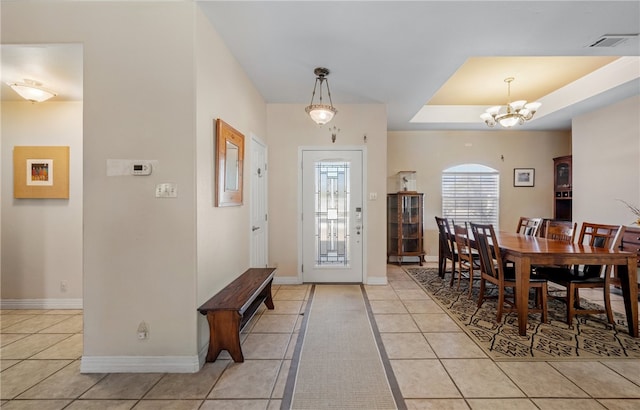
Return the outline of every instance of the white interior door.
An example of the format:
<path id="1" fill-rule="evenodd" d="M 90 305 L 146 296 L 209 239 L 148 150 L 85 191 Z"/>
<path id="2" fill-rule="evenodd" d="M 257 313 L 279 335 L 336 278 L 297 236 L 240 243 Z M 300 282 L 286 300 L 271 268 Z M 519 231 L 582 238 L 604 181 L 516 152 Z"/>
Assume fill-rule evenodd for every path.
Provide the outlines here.
<path id="1" fill-rule="evenodd" d="M 304 282 L 349 282 L 361 283 L 363 279 L 363 223 L 364 219 L 362 193 L 363 189 L 362 150 L 328 151 L 302 150 L 302 157 L 302 264 L 302 277 Z"/>
<path id="2" fill-rule="evenodd" d="M 251 143 L 251 198 L 250 202 L 251 212 L 251 267 L 266 267 L 268 262 L 268 243 L 267 238 L 268 234 L 267 230 L 268 224 L 267 199 L 267 163 L 266 146 L 256 138 L 252 136 Z"/>

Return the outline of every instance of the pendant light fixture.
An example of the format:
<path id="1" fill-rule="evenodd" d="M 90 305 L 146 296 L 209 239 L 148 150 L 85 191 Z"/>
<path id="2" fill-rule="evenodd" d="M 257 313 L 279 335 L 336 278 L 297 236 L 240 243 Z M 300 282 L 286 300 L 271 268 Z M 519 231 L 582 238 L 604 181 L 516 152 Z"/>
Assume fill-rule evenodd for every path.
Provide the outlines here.
<path id="1" fill-rule="evenodd" d="M 520 125 L 532 119 L 537 110 L 542 104 L 538 102 L 533 102 L 529 103 L 525 100 L 510 102 L 510 83 L 515 80 L 513 77 L 509 77 L 504 80 L 508 86 L 508 101 L 506 106 L 496 106 L 488 108 L 480 117 L 490 127 L 494 127 L 496 123 L 499 123 L 502 127 L 509 128 L 518 124 Z"/>
<path id="2" fill-rule="evenodd" d="M 314 70 L 316 78 L 310 105 L 304 109 L 314 122 L 319 125 L 324 125 L 332 120 L 337 111 L 333 106 L 332 103 L 328 80 L 326 78 L 330 72 L 327 68 L 319 67 Z M 329 104 L 323 104 L 322 89 L 324 84 L 326 85 L 326 89 L 329 100 Z M 319 100 L 317 104 L 314 104 L 314 98 L 319 87 Z"/>
<path id="3" fill-rule="evenodd" d="M 34 102 L 42 102 L 47 100 L 57 95 L 56 93 L 41 86 L 43 84 L 33 80 L 28 79 L 24 79 L 24 82 L 18 82 L 8 83 L 9 86 L 23 98 L 29 101 Z"/>

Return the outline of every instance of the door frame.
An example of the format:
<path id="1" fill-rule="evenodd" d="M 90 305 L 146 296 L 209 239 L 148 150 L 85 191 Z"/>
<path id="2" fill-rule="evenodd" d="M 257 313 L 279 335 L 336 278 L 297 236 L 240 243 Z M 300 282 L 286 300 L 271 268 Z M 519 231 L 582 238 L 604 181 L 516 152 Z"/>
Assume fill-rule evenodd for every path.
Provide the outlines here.
<path id="1" fill-rule="evenodd" d="M 264 149 L 265 173 L 264 182 L 265 186 L 264 193 L 265 212 L 267 216 L 264 226 L 265 244 L 264 243 L 266 259 L 267 266 L 269 263 L 269 219 L 268 221 L 269 213 L 268 190 L 268 146 L 261 138 L 250 132 L 250 140 L 249 153 L 253 154 L 252 148 L 254 143 L 261 145 Z M 253 213 L 253 199 L 256 194 L 254 185 L 252 182 L 251 185 L 250 210 L 249 209 L 250 220 Z M 253 239 L 251 230 L 249 230 L 250 258 L 250 264 L 254 264 L 251 258 L 253 258 Z M 253 165 L 254 158 L 250 156 L 249 167 Z M 249 172 L 250 178 L 252 178 L 253 173 Z"/>
<path id="2" fill-rule="evenodd" d="M 302 222 L 303 206 L 302 194 L 303 186 L 303 151 L 322 151 L 326 152 L 337 151 L 359 151 L 362 155 L 362 181 L 363 185 L 362 192 L 362 224 L 363 228 L 362 243 L 362 284 L 368 283 L 367 255 L 368 241 L 368 195 L 367 191 L 368 181 L 367 171 L 368 167 L 367 147 L 364 145 L 346 145 L 344 146 L 298 146 L 298 179 L 297 200 L 298 204 L 297 215 L 297 229 L 298 233 L 297 248 L 298 257 L 297 264 L 297 279 L 298 283 L 303 283 L 303 274 L 302 270 L 303 258 L 303 220 Z"/>

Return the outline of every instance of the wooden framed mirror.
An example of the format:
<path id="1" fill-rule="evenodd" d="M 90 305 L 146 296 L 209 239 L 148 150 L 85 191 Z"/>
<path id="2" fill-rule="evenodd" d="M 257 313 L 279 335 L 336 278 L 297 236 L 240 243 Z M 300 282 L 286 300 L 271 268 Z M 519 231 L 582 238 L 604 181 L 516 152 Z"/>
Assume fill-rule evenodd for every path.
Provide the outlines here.
<path id="1" fill-rule="evenodd" d="M 227 206 L 240 206 L 243 202 L 243 170 L 244 148 L 244 135 L 220 119 L 216 119 L 216 206 L 220 207 Z"/>

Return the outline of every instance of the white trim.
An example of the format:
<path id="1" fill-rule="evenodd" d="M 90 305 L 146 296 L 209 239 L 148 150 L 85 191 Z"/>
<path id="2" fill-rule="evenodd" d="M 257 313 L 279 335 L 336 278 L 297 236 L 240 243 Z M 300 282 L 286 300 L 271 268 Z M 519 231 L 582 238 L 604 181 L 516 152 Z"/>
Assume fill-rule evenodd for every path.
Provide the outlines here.
<path id="1" fill-rule="evenodd" d="M 369 285 L 387 285 L 388 283 L 386 275 L 385 277 L 367 277 L 367 281 L 366 284 Z"/>
<path id="2" fill-rule="evenodd" d="M 273 280 L 273 284 L 276 285 L 297 285 L 302 284 L 301 280 L 296 276 L 275 276 Z"/>
<path id="3" fill-rule="evenodd" d="M 83 309 L 83 298 L 77 299 L 4 299 L 0 300 L 0 308 L 3 309 Z"/>
<path id="4" fill-rule="evenodd" d="M 201 366 L 198 354 L 193 356 L 82 356 L 80 371 L 82 373 L 194 373 L 198 372 Z"/>

